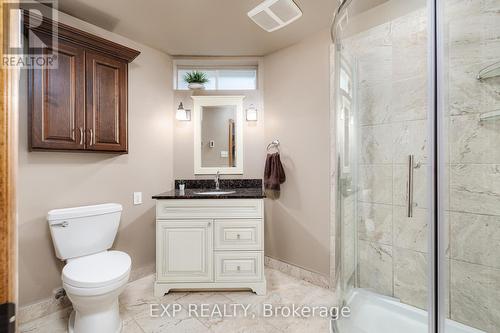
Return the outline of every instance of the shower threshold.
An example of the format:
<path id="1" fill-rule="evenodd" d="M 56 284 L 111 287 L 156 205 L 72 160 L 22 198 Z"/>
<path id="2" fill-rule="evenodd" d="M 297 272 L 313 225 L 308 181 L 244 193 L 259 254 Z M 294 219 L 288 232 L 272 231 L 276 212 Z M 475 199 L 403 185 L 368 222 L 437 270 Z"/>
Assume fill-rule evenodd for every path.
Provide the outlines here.
<path id="1" fill-rule="evenodd" d="M 345 318 L 336 322 L 333 329 L 334 333 L 428 333 L 428 319 L 427 312 L 412 306 L 401 303 L 398 299 L 380 295 L 363 289 L 354 289 L 347 298 L 347 304 L 350 308 L 352 314 L 349 318 Z M 486 333 L 481 331 L 448 319 L 445 322 L 445 333 Z"/>

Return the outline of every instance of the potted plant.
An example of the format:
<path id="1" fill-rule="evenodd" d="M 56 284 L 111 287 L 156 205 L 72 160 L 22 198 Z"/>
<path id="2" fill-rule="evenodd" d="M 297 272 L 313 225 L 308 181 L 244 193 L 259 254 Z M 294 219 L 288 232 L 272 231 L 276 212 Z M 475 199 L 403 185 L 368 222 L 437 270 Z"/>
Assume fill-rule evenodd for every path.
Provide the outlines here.
<path id="1" fill-rule="evenodd" d="M 205 88 L 204 84 L 208 82 L 209 82 L 209 80 L 206 73 L 197 71 L 195 70 L 196 71 L 189 72 L 184 75 L 184 79 L 187 84 L 188 82 L 188 88 L 194 90 L 199 89 L 203 89 Z"/>

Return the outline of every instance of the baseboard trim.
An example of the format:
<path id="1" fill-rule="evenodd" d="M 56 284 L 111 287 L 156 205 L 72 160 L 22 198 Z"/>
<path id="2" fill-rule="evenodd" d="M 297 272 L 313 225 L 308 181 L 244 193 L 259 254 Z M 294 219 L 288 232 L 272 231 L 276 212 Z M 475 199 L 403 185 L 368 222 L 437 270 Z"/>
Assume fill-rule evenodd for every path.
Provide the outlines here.
<path id="1" fill-rule="evenodd" d="M 329 287 L 329 278 L 322 275 L 316 272 L 313 272 L 292 264 L 287 263 L 280 260 L 265 256 L 264 262 L 266 266 L 270 268 L 275 269 L 281 272 L 296 278 L 310 283 L 320 287 L 328 289 Z"/>
<path id="2" fill-rule="evenodd" d="M 35 303 L 28 305 L 19 308 L 16 318 L 19 325 L 26 323 L 57 312 L 65 310 L 72 306 L 70 301 L 66 295 L 57 300 L 53 297 L 47 298 Z M 152 264 L 133 270 L 130 275 L 129 283 L 155 273 L 155 264 Z"/>

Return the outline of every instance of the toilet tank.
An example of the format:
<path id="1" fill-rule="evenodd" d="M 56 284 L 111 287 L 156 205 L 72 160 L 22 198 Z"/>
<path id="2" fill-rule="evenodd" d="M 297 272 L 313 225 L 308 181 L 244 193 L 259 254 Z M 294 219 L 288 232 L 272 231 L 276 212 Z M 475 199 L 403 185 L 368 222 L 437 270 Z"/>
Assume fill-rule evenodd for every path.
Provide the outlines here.
<path id="1" fill-rule="evenodd" d="M 111 203 L 96 205 L 52 210 L 48 212 L 47 218 L 57 258 L 64 260 L 92 254 L 107 250 L 112 247 L 119 226 L 122 209 L 121 204 Z"/>

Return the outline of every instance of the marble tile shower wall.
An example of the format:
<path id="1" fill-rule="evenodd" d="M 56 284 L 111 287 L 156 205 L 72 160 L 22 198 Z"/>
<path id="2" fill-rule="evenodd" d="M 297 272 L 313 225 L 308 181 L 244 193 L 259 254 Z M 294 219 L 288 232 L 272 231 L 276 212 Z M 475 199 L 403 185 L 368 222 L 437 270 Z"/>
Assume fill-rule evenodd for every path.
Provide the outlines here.
<path id="1" fill-rule="evenodd" d="M 475 1 L 455 0 L 446 0 L 445 4 L 446 32 L 446 56 L 445 73 L 448 84 L 447 108 L 448 144 L 449 211 L 450 305 L 450 314 L 452 319 L 488 332 L 500 332 L 500 127 L 500 121 L 482 122 L 479 119 L 480 114 L 500 108 L 500 77 L 479 81 L 475 77 L 480 69 L 500 60 L 500 0 L 479 0 Z"/>
<path id="2" fill-rule="evenodd" d="M 425 309 L 427 294 L 427 183 L 426 166 L 428 162 L 427 115 L 427 22 L 425 8 L 371 29 L 355 36 L 346 41 L 345 47 L 357 62 L 358 116 L 359 131 L 357 213 L 358 278 L 360 287 L 372 289 L 382 294 L 400 298 L 403 302 Z M 415 170 L 415 207 L 413 219 L 407 217 L 408 154 L 413 154 L 420 167 Z"/>
<path id="3" fill-rule="evenodd" d="M 346 41 L 345 47 L 358 63 L 359 152 L 358 231 L 358 277 L 360 287 L 373 289 L 380 293 L 399 298 L 405 303 L 425 309 L 427 302 L 427 269 L 428 197 L 426 166 L 428 162 L 426 69 L 427 47 L 427 12 L 421 10 L 361 33 Z M 446 0 L 445 63 L 446 118 L 445 123 L 447 171 L 445 187 L 448 193 L 447 200 L 446 222 L 449 229 L 447 257 L 448 278 L 447 303 L 448 314 L 452 319 L 489 332 L 500 332 L 500 148 L 500 121 L 479 122 L 479 114 L 500 108 L 500 76 L 479 82 L 475 76 L 481 68 L 500 59 L 500 0 Z M 407 158 L 412 153 L 420 167 L 415 170 L 415 210 L 413 219 L 406 218 L 407 188 Z"/>

